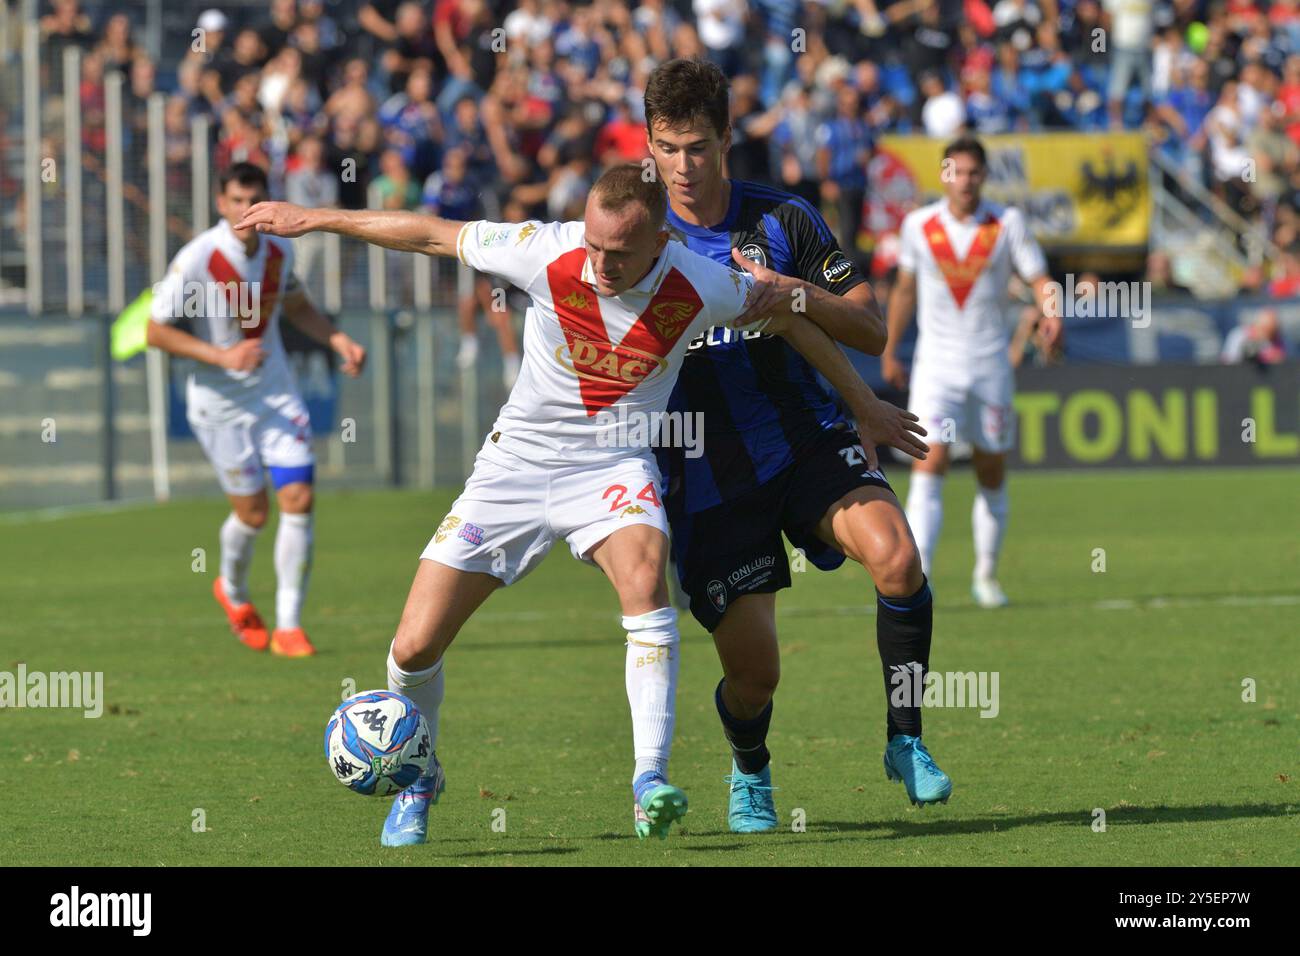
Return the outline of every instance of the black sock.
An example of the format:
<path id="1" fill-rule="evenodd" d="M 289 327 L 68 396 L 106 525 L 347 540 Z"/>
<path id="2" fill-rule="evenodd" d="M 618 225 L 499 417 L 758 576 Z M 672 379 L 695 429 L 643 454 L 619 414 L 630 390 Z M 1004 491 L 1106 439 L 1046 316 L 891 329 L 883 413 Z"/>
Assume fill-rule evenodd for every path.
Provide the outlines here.
<path id="1" fill-rule="evenodd" d="M 898 734 L 920 736 L 922 724 L 919 689 L 924 687 L 924 676 L 928 670 L 933 624 L 933 602 L 927 579 L 923 581 L 921 588 L 914 594 L 906 598 L 885 597 L 877 590 L 877 643 L 882 665 L 888 707 L 887 738 L 891 739 Z M 906 691 L 902 699 L 915 706 L 896 706 L 895 699 Z M 906 675 L 904 686 L 895 675 Z M 917 663 L 921 669 L 919 677 L 914 674 Z"/>
<path id="2" fill-rule="evenodd" d="M 737 719 L 727 710 L 722 695 L 722 688 L 725 678 L 719 684 L 715 692 L 715 701 L 725 734 L 731 746 L 737 767 L 743 774 L 757 774 L 769 764 L 770 754 L 765 744 L 773 707 L 771 700 L 759 716 L 746 720 Z"/>

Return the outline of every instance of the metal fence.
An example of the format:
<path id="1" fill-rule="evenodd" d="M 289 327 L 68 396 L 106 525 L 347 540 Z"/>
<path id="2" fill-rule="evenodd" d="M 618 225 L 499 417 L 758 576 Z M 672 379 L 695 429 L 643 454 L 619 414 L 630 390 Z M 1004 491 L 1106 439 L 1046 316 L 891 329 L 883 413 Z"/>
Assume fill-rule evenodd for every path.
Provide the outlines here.
<path id="1" fill-rule="evenodd" d="M 177 362 L 165 375 L 163 409 L 169 416 L 159 449 L 151 427 L 146 356 L 115 363 L 108 355 L 108 315 L 0 319 L 0 511 L 85 504 L 105 500 L 218 494 L 216 479 L 195 440 L 175 433 L 185 430 L 177 400 L 184 392 L 185 362 Z M 329 417 L 312 417 L 318 481 L 323 487 L 454 486 L 462 483 L 505 392 L 497 353 L 485 348 L 476 367 L 461 371 L 455 362 L 459 333 L 452 315 L 444 309 L 426 312 L 350 311 L 336 317 L 341 328 L 369 350 L 366 373 L 354 380 L 329 370 L 325 351 L 289 352 L 307 404 Z"/>

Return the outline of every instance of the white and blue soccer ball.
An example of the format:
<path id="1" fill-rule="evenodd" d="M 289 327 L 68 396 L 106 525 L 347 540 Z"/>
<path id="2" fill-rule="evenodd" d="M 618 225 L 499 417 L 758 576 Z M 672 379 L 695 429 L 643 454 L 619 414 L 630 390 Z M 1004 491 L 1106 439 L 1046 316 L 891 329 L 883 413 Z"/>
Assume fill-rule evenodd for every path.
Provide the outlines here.
<path id="1" fill-rule="evenodd" d="M 432 755 L 428 725 L 424 717 L 409 698 L 391 691 L 375 690 L 354 695 L 343 702 L 330 717 L 325 730 L 324 747 L 328 763 L 335 778 L 355 792 L 364 795 L 386 796 L 401 792 L 417 780 L 427 769 Z"/>

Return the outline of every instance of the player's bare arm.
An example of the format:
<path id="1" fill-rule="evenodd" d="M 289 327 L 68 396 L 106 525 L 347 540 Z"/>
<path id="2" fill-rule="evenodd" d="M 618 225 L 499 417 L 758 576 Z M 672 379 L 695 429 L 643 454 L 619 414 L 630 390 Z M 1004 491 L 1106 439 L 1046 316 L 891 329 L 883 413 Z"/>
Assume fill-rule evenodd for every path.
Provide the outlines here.
<path id="1" fill-rule="evenodd" d="M 233 371 L 245 372 L 257 368 L 266 356 L 260 340 L 253 338 L 245 339 L 228 348 L 222 348 L 199 338 L 175 326 L 155 321 L 151 319 L 146 330 L 146 340 L 148 345 L 162 350 L 173 356 L 188 358 Z"/>
<path id="2" fill-rule="evenodd" d="M 916 277 L 913 273 L 899 269 L 888 303 L 887 326 L 887 341 L 881 355 L 882 375 L 891 385 L 901 390 L 907 388 L 908 382 L 907 370 L 898 360 L 896 350 L 914 314 L 917 301 Z"/>
<path id="3" fill-rule="evenodd" d="M 235 227 L 239 229 L 256 228 L 257 232 L 292 238 L 311 232 L 330 232 L 364 241 L 391 249 L 433 256 L 451 257 L 456 255 L 456 239 L 464 223 L 406 211 L 312 209 L 285 202 L 262 202 L 251 207 Z"/>
<path id="4" fill-rule="evenodd" d="M 1026 305 L 1022 310 L 1021 317 L 1011 338 L 1008 350 L 1010 362 L 1013 368 L 1019 368 L 1023 361 L 1026 349 L 1042 316 L 1035 307 Z"/>
<path id="5" fill-rule="evenodd" d="M 733 259 L 767 287 L 747 300 L 745 310 L 735 323 L 740 326 L 766 315 L 774 321 L 766 330 L 785 335 L 786 328 L 795 328 L 800 343 L 787 339 L 843 396 L 869 445 L 872 468 L 876 468 L 874 446 L 885 445 L 896 448 L 915 458 L 924 459 L 929 449 L 917 436 L 927 434 L 915 415 L 890 403 L 881 401 L 861 379 L 835 343 L 837 339 L 824 320 L 827 315 L 848 312 L 863 314 L 862 302 L 869 302 L 875 316 L 868 324 L 873 328 L 882 325 L 873 293 L 865 282 L 841 297 L 813 285 L 760 266 L 733 249 Z M 830 369 L 841 362 L 847 367 L 853 381 L 842 386 Z M 828 354 L 817 338 L 799 326 L 810 325 L 822 334 L 835 355 Z M 823 321 L 816 319 L 817 304 L 828 298 L 838 304 L 833 307 L 820 309 Z M 879 354 L 885 343 L 875 344 L 874 332 L 868 353 Z M 839 340 L 853 347 L 859 347 L 855 341 Z M 843 379 L 842 369 L 836 373 Z"/>
<path id="6" fill-rule="evenodd" d="M 1057 309 L 1052 306 L 1048 291 L 1050 279 L 1046 273 L 1026 281 L 1031 287 L 1036 305 L 1041 316 L 1037 328 L 1043 347 L 1050 352 L 1057 350 L 1063 343 L 1063 328 L 1062 317 L 1057 313 Z"/>
<path id="7" fill-rule="evenodd" d="M 924 459 L 929 449 L 917 436 L 927 434 L 915 415 L 890 403 L 880 401 L 859 375 L 834 339 L 797 306 L 793 297 L 786 301 L 784 308 L 776 307 L 764 329 L 781 336 L 829 381 L 845 402 L 867 441 L 863 444 L 871 470 L 878 468 L 875 445 L 887 445 L 897 448 L 916 458 Z"/>
<path id="8" fill-rule="evenodd" d="M 343 332 L 335 327 L 329 318 L 318 310 L 305 291 L 299 289 L 286 295 L 283 304 L 283 316 L 310 338 L 337 353 L 342 360 L 341 370 L 351 377 L 357 377 L 362 371 L 366 358 L 366 350 Z"/>
<path id="9" fill-rule="evenodd" d="M 738 250 L 732 249 L 732 258 L 743 269 L 772 286 L 767 294 L 754 302 L 738 320 L 736 325 L 745 326 L 765 315 L 782 298 L 801 298 L 807 316 L 836 341 L 870 355 L 880 355 L 886 344 L 886 328 L 884 319 L 869 284 L 864 282 L 842 295 L 835 294 L 804 280 L 776 272 L 746 258 Z"/>

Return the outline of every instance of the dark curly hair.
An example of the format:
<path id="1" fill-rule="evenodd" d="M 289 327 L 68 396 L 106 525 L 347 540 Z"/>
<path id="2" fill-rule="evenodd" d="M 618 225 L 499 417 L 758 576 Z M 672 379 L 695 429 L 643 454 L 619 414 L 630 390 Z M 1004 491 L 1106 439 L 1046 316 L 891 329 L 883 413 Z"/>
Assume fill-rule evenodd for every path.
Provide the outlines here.
<path id="1" fill-rule="evenodd" d="M 655 125 L 661 123 L 673 130 L 688 127 L 702 117 L 707 119 L 720 138 L 729 124 L 729 84 L 723 72 L 713 63 L 701 60 L 679 58 L 663 63 L 650 74 L 645 90 L 644 103 L 647 130 L 652 133 Z"/>

